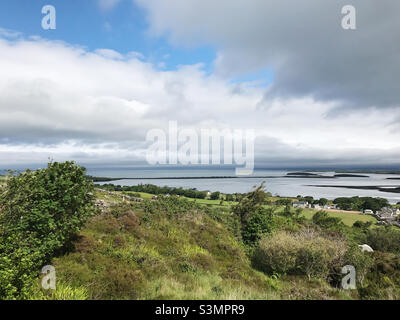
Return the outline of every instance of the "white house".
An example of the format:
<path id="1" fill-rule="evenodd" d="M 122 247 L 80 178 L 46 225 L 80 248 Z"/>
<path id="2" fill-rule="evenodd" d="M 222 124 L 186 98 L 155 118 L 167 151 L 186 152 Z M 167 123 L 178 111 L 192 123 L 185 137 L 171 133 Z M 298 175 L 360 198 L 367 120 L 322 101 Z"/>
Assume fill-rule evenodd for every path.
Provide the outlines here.
<path id="1" fill-rule="evenodd" d="M 297 202 L 293 202 L 292 205 L 295 208 L 307 208 L 309 204 L 307 203 L 309 202 L 303 201 L 295 201 Z"/>

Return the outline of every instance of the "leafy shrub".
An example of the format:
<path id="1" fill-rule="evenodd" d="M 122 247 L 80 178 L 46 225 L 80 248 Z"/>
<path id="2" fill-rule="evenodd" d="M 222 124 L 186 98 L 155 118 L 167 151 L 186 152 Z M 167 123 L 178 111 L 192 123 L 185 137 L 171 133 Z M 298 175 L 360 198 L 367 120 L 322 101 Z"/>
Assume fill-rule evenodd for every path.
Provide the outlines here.
<path id="1" fill-rule="evenodd" d="M 389 206 L 388 200 L 383 198 L 361 197 L 354 197 L 349 198 L 343 197 L 337 198 L 332 202 L 337 205 L 343 210 L 356 210 L 356 211 L 369 209 L 375 211 L 381 210 L 384 206 L 385 207 Z"/>
<path id="2" fill-rule="evenodd" d="M 365 285 L 358 289 L 359 294 L 362 299 L 400 299 L 400 257 L 394 254 L 375 251 L 376 252 L 371 253 L 372 263 L 370 266 L 370 271 L 366 276 Z"/>
<path id="3" fill-rule="evenodd" d="M 340 239 L 328 239 L 324 238 L 318 233 L 311 229 L 303 229 L 301 232 L 291 233 L 280 231 L 269 237 L 265 237 L 260 240 L 259 245 L 255 252 L 254 259 L 255 265 L 261 270 L 269 274 L 279 273 L 280 274 L 296 274 L 307 275 L 309 278 L 314 277 L 327 278 L 334 268 L 342 264 L 347 248 L 347 243 Z"/>
<path id="4" fill-rule="evenodd" d="M 188 197 L 188 198 L 205 199 L 208 193 L 204 191 L 199 191 L 195 189 L 187 189 L 179 188 L 164 186 L 162 187 L 150 184 L 143 184 L 132 186 L 125 186 L 110 184 L 104 184 L 101 186 L 103 190 L 104 189 L 111 191 L 134 192 L 138 193 L 139 192 L 148 193 L 158 195 L 176 195 Z"/>
<path id="5" fill-rule="evenodd" d="M 213 192 L 210 197 L 211 200 L 216 200 L 220 199 L 221 194 L 219 193 L 221 192 L 215 191 L 217 192 Z"/>
<path id="6" fill-rule="evenodd" d="M 10 177 L 2 191 L 0 198 L 1 211 L 0 216 L 0 298 L 6 298 L 21 297 L 37 271 L 57 250 L 70 243 L 85 221 L 86 217 L 92 213 L 93 205 L 92 197 L 93 183 L 86 178 L 85 169 L 71 162 L 59 163 L 49 163 L 48 168 L 35 171 L 28 171 Z"/>
<path id="7" fill-rule="evenodd" d="M 264 184 L 262 183 L 261 185 L 245 195 L 240 201 L 237 205 L 233 206 L 233 211 L 240 219 L 242 225 L 245 226 L 248 222 L 251 217 L 257 210 L 260 207 L 264 204 L 266 195 L 264 189 Z"/>
<path id="8" fill-rule="evenodd" d="M 289 234 L 285 232 L 278 232 L 269 237 L 263 237 L 260 241 L 254 255 L 254 263 L 257 268 L 271 275 L 275 273 L 284 274 L 296 271 L 296 254 L 299 249 L 299 244 L 297 240 Z"/>
<path id="9" fill-rule="evenodd" d="M 242 235 L 244 242 L 249 245 L 253 245 L 259 241 L 261 237 L 267 233 L 269 233 L 275 228 L 274 217 L 274 209 L 267 209 L 260 207 L 256 211 L 249 219 L 247 223 L 243 228 Z"/>
<path id="10" fill-rule="evenodd" d="M 357 287 L 361 287 L 364 286 L 365 280 L 370 270 L 374 260 L 372 256 L 369 252 L 362 252 L 358 246 L 359 245 L 351 244 L 346 252 L 344 257 L 344 261 L 335 268 L 336 273 L 331 275 L 331 283 L 335 284 L 337 287 L 341 285 L 341 281 L 343 277 L 341 270 L 343 266 L 348 265 L 354 266 L 356 271 L 356 275 Z"/>
<path id="11" fill-rule="evenodd" d="M 198 211 L 200 208 L 200 206 L 194 202 L 183 198 L 179 198 L 174 196 L 167 197 L 159 196 L 157 201 L 144 200 L 140 205 L 144 209 L 145 213 L 151 214 L 160 213 L 167 213 L 168 217 L 172 217 L 178 215 L 184 215 L 189 213 Z"/>
<path id="12" fill-rule="evenodd" d="M 354 228 L 358 228 L 365 231 L 371 226 L 372 226 L 372 222 L 371 221 L 363 222 L 359 220 L 355 221 L 357 222 L 354 222 L 353 226 Z"/>
<path id="13" fill-rule="evenodd" d="M 344 225 L 340 218 L 334 217 L 330 217 L 326 211 L 319 211 L 313 215 L 312 220 L 315 224 L 324 229 L 334 231 L 343 232 Z"/>
<path id="14" fill-rule="evenodd" d="M 400 254 L 400 231 L 392 227 L 388 227 L 386 228 L 379 228 L 368 230 L 367 235 L 367 244 L 371 246 L 375 250 L 386 252 L 392 252 L 390 253 Z"/>

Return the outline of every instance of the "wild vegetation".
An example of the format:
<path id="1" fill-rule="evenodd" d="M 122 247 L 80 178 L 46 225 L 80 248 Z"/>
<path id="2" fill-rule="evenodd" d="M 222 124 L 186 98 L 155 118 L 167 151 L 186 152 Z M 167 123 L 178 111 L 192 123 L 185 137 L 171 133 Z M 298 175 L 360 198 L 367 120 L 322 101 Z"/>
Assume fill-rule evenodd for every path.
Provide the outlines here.
<path id="1" fill-rule="evenodd" d="M 345 221 L 338 216 L 322 211 L 294 209 L 289 205 L 269 203 L 263 184 L 231 205 L 220 205 L 217 200 L 197 200 L 174 196 L 160 196 L 154 201 L 149 193 L 142 202 L 131 202 L 99 190 L 93 192 L 93 185 L 85 176 L 84 170 L 72 163 L 51 163 L 47 169 L 12 176 L 2 190 L 0 218 L 0 299 L 400 299 L 400 231 L 393 227 L 377 227 L 373 217 L 347 213 L 353 218 Z M 48 291 L 40 287 L 40 268 L 45 264 L 53 264 L 57 273 L 57 289 Z M 357 272 L 357 287 L 353 290 L 341 289 L 342 269 L 345 265 L 353 265 Z M 93 197 L 107 204 L 99 210 L 93 210 Z M 369 244 L 375 251 L 371 253 L 360 251 L 359 244 Z"/>
<path id="2" fill-rule="evenodd" d="M 375 212 L 382 209 L 384 207 L 390 207 L 389 203 L 386 199 L 382 198 L 362 197 L 357 197 L 345 198 L 341 197 L 334 200 L 334 203 L 338 205 L 341 209 L 346 210 L 352 210 L 357 211 L 369 209 Z"/>
<path id="3" fill-rule="evenodd" d="M 74 238 L 92 211 L 92 196 L 93 185 L 85 178 L 85 170 L 71 162 L 61 163 L 49 163 L 48 169 L 32 171 L 11 175 L 3 189 L 0 196 L 0 299 L 24 298 L 29 297 L 32 282 L 37 276 L 38 269 L 51 259 L 58 250 L 71 244 Z"/>
<path id="4" fill-rule="evenodd" d="M 149 193 L 155 195 L 167 195 L 165 194 L 184 196 L 190 198 L 205 199 L 207 195 L 207 191 L 199 191 L 195 189 L 191 189 L 175 188 L 166 186 L 162 187 L 150 184 L 141 184 L 134 186 L 124 186 L 109 184 L 103 184 L 101 187 L 106 190 L 112 191 L 135 192 L 140 192 Z"/>

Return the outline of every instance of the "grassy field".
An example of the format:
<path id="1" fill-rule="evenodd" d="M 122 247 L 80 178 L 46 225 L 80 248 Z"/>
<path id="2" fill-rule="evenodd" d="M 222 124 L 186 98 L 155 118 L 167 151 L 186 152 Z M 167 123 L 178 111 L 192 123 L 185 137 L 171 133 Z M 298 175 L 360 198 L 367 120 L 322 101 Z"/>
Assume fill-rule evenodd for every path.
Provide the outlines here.
<path id="1" fill-rule="evenodd" d="M 336 217 L 342 219 L 343 223 L 348 226 L 352 226 L 356 221 L 368 222 L 369 221 L 373 222 L 373 223 L 378 221 L 373 216 L 367 215 L 363 215 L 359 213 L 350 212 L 344 211 L 335 211 L 325 210 L 329 216 Z M 231 202 L 223 201 L 222 206 L 220 200 L 196 199 L 181 197 L 190 201 L 195 202 L 198 204 L 216 207 L 228 207 L 237 204 L 237 202 Z M 112 199 L 116 202 L 122 202 L 121 198 L 109 195 L 105 195 L 102 193 L 97 193 L 96 196 L 101 199 L 108 200 Z M 317 210 L 311 209 L 303 209 L 303 216 L 308 219 L 311 219 L 313 215 L 317 212 Z M 154 195 L 146 193 L 142 193 L 138 192 L 143 199 L 153 199 Z M 283 206 L 278 209 L 278 212 L 283 210 L 285 208 Z M 272 198 L 267 199 L 273 201 L 279 198 Z"/>
<path id="2" fill-rule="evenodd" d="M 377 222 L 377 219 L 372 216 L 368 215 L 365 215 L 354 213 L 343 211 L 339 212 L 335 212 L 327 210 L 326 211 L 329 216 L 340 218 L 343 222 L 345 224 L 349 226 L 351 226 L 357 221 L 367 222 L 369 221 L 374 222 L 372 223 Z M 307 218 L 307 219 L 311 219 L 313 215 L 317 212 L 317 210 L 309 209 L 305 209 L 303 212 L 303 216 Z"/>
<path id="3" fill-rule="evenodd" d="M 206 213 L 194 206 L 185 208 L 184 212 L 171 215 L 156 210 L 150 213 L 120 203 L 107 213 L 93 217 L 82 231 L 73 251 L 51 260 L 57 271 L 57 289 L 52 296 L 44 296 L 49 299 L 65 298 L 70 299 L 195 299 L 245 299 L 319 299 L 350 299 L 350 293 L 331 287 L 326 281 L 316 279 L 308 281 L 301 277 L 281 278 L 267 275 L 254 269 L 244 247 L 232 231 L 228 230 L 226 223 L 212 218 Z M 231 215 L 226 211 L 220 213 L 222 221 L 229 221 Z M 113 199 L 107 195 L 107 200 L 121 202 L 120 198 Z"/>
<path id="4" fill-rule="evenodd" d="M 41 291 L 36 295 L 41 299 L 171 299 L 175 300 L 186 299 L 224 299 L 355 299 L 359 298 L 356 292 L 340 290 L 321 278 L 308 278 L 294 274 L 269 275 L 257 269 L 251 257 L 251 249 L 241 242 L 241 232 L 231 214 L 227 201 L 221 206 L 219 200 L 196 200 L 197 205 L 193 204 L 194 200 L 180 202 L 179 206 L 175 207 L 176 199 L 163 199 L 153 202 L 139 203 L 124 201 L 121 196 L 96 191 L 96 197 L 106 201 L 109 205 L 107 209 L 90 220 L 82 231 L 74 245 L 74 249 L 63 255 L 53 258 L 52 263 L 57 269 L 58 289 L 50 295 Z M 376 221 L 371 216 L 348 212 L 328 212 L 330 216 L 339 218 L 348 226 L 352 226 L 355 221 Z M 303 216 L 311 220 L 317 210 L 303 209 Z M 139 193 L 142 198 L 151 199 L 153 194 Z M 277 215 L 285 208 L 281 206 L 276 211 Z"/>
<path id="5" fill-rule="evenodd" d="M 344 211 L 339 212 L 335 211 L 326 210 L 329 216 L 336 217 L 342 219 L 343 223 L 351 227 L 356 221 L 368 222 L 369 221 L 373 222 L 373 223 L 378 221 L 373 216 L 367 215 L 363 215 L 359 213 L 356 213 Z M 201 204 L 207 205 L 220 206 L 220 200 L 193 199 L 187 198 L 191 201 L 196 201 L 196 203 Z M 318 210 L 310 209 L 304 209 L 302 215 L 308 219 L 311 219 L 312 217 Z M 224 201 L 222 205 L 226 207 L 237 204 L 237 202 L 228 202 Z M 267 200 L 275 201 L 280 198 L 272 199 L 272 198 Z M 284 209 L 284 207 L 280 207 L 279 210 L 280 211 Z"/>
<path id="6" fill-rule="evenodd" d="M 71 292 L 84 291 L 86 299 L 278 299 L 279 295 L 274 288 L 277 282 L 260 272 L 253 270 L 243 249 L 224 227 L 200 212 L 172 218 L 156 213 L 147 216 L 144 212 L 120 208 L 119 215 L 106 215 L 95 217 L 82 232 L 73 252 L 53 260 L 57 273 L 58 282 L 67 286 Z"/>

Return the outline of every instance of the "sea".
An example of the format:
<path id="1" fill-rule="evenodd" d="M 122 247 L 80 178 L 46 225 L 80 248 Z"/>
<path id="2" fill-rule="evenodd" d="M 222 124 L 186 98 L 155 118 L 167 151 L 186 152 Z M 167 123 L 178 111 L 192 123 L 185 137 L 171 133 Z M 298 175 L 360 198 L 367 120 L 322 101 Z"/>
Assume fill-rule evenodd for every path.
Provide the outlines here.
<path id="1" fill-rule="evenodd" d="M 387 198 L 391 204 L 400 202 L 400 193 L 383 192 L 376 190 L 347 189 L 339 186 L 377 186 L 389 188 L 400 186 L 400 180 L 392 180 L 387 178 L 400 178 L 398 174 L 358 173 L 367 177 L 316 178 L 311 176 L 303 178 L 289 177 L 286 175 L 297 170 L 276 170 L 256 169 L 251 177 L 236 177 L 234 169 L 169 168 L 147 167 L 108 167 L 104 168 L 94 167 L 88 167 L 88 174 L 93 176 L 115 178 L 129 178 L 127 179 L 96 183 L 100 184 L 109 183 L 125 186 L 144 184 L 151 184 L 159 186 L 180 187 L 187 189 L 195 189 L 203 191 L 219 191 L 223 193 L 245 193 L 264 182 L 267 191 L 273 195 L 282 197 L 311 196 L 317 199 L 321 198 L 334 199 L 338 197 L 366 196 Z M 333 176 L 336 172 L 318 171 L 306 171 L 325 176 Z M 319 187 L 321 185 L 329 187 Z"/>

